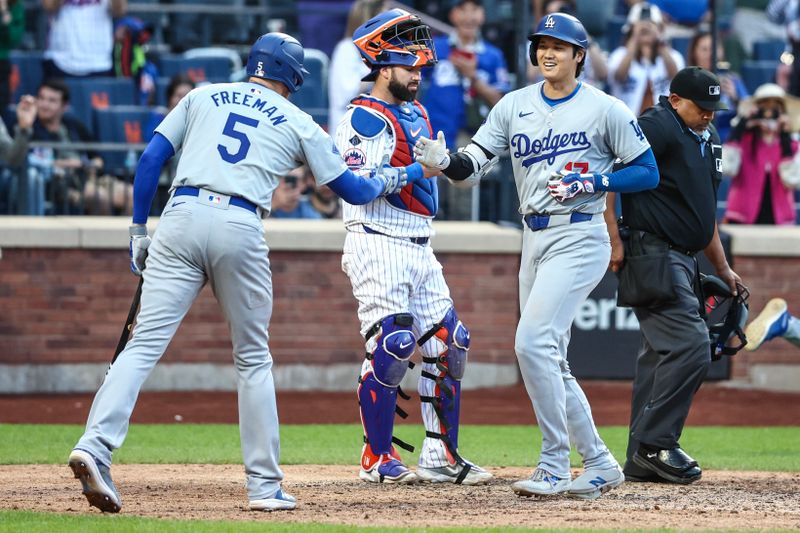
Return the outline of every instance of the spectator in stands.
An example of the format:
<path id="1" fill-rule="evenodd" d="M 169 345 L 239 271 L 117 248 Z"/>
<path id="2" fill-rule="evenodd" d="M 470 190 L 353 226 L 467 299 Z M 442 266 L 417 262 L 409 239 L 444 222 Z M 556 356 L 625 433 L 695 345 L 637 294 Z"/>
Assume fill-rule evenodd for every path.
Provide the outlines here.
<path id="1" fill-rule="evenodd" d="M 601 89 L 605 88 L 608 71 L 606 58 L 600 46 L 589 35 L 589 44 L 584 65 L 579 77 L 579 80 Z M 555 13 L 566 13 L 577 17 L 576 6 L 574 0 L 545 0 L 540 7 L 544 15 Z M 539 68 L 528 61 L 528 77 L 529 83 L 535 83 L 543 79 Z M 538 21 L 540 17 L 535 20 Z"/>
<path id="2" fill-rule="evenodd" d="M 19 172 L 19 169 L 3 168 L 12 160 L 17 161 L 24 160 L 24 155 L 27 149 L 28 138 L 32 133 L 32 127 L 36 114 L 36 106 L 34 98 L 28 95 L 23 97 L 16 107 L 17 123 L 14 127 L 14 138 L 10 136 L 3 120 L 0 120 L 0 213 L 9 214 L 15 214 L 19 211 L 18 200 L 18 193 L 12 186 L 14 176 L 11 172 Z M 24 198 L 33 198 L 28 190 Z"/>
<path id="3" fill-rule="evenodd" d="M 668 96 L 670 83 L 675 74 L 686 65 L 681 54 L 672 48 L 663 36 L 663 19 L 659 8 L 646 2 L 640 2 L 631 8 L 623 31 L 626 35 L 624 46 L 620 46 L 610 54 L 608 62 L 608 81 L 611 94 L 624 102 L 635 114 L 639 114 L 653 105 L 660 96 Z"/>
<path id="4" fill-rule="evenodd" d="M 725 220 L 730 223 L 747 224 L 794 224 L 796 217 L 794 207 L 794 191 L 785 185 L 783 181 L 790 181 L 789 173 L 798 174 L 797 165 L 790 164 L 798 150 L 798 142 L 792 139 L 790 132 L 790 118 L 787 113 L 788 97 L 781 87 L 772 83 L 759 86 L 750 102 L 742 106 L 741 114 L 723 150 L 726 161 L 734 160 L 727 170 L 733 176 L 727 202 Z M 730 156 L 738 152 L 738 157 Z"/>
<path id="5" fill-rule="evenodd" d="M 659 7 L 665 19 L 665 24 L 664 35 L 666 39 L 671 39 L 675 37 L 689 37 L 694 33 L 698 25 L 710 18 L 709 5 L 709 0 L 650 0 L 652 4 Z"/>
<path id="6" fill-rule="evenodd" d="M 185 96 L 196 86 L 190 77 L 184 74 L 176 74 L 171 78 L 169 83 L 166 88 L 166 97 L 167 107 L 159 106 L 153 109 L 147 123 L 144 128 L 144 138 L 145 142 L 149 142 L 152 138 L 155 128 L 160 124 L 163 119 L 180 101 Z"/>
<path id="7" fill-rule="evenodd" d="M 32 129 L 34 121 L 36 117 L 36 101 L 31 95 L 24 95 L 16 107 L 16 116 L 17 122 L 14 128 L 14 134 L 13 139 L 9 134 L 4 122 L 0 119 L 0 165 L 7 165 L 11 166 L 21 163 L 24 159 L 27 148 L 27 140 L 33 133 Z"/>
<path id="8" fill-rule="evenodd" d="M 49 31 L 47 41 L 48 45 L 45 53 L 44 78 L 84 77 L 93 76 L 114 76 L 112 55 L 113 47 L 113 23 L 112 18 L 124 15 L 127 9 L 127 0 L 96 0 L 92 1 L 74 0 L 42 0 L 42 5 L 49 15 Z"/>
<path id="9" fill-rule="evenodd" d="M 787 39 L 790 50 L 795 59 L 789 67 L 789 71 L 788 92 L 793 95 L 800 96 L 800 2 L 797 0 L 771 0 L 767 8 L 767 15 L 770 21 L 785 27 L 786 31 L 785 38 Z"/>
<path id="10" fill-rule="evenodd" d="M 433 129 L 444 133 L 448 149 L 454 150 L 467 144 L 490 110 L 510 88 L 507 66 L 502 51 L 482 38 L 481 29 L 486 21 L 482 0 L 452 0 L 448 18 L 456 30 L 450 35 L 434 37 L 434 44 L 439 62 L 434 67 L 423 71 L 424 82 L 421 86 L 422 100 L 426 106 Z M 445 181 L 439 180 L 439 216 L 452 220 L 469 218 L 472 190 L 454 187 Z"/>
<path id="11" fill-rule="evenodd" d="M 69 89 L 61 79 L 44 80 L 38 91 L 35 103 L 36 119 L 30 127 L 32 132 L 24 137 L 24 149 L 8 162 L 13 166 L 21 166 L 27 153 L 28 181 L 38 185 L 36 196 L 30 199 L 26 214 L 42 215 L 49 211 L 55 214 L 98 214 L 129 213 L 132 205 L 132 186 L 113 177 L 99 174 L 104 165 L 102 160 L 96 153 L 70 149 L 36 148 L 28 149 L 28 141 L 64 142 L 93 142 L 93 138 L 85 126 L 76 119 L 65 114 L 69 101 Z M 27 115 L 24 122 L 18 115 L 17 131 L 24 131 L 28 128 Z M 51 191 L 46 196 L 53 201 L 52 209 L 48 209 L 44 201 L 46 187 Z"/>
<path id="12" fill-rule="evenodd" d="M 719 42 L 717 48 L 717 65 L 712 67 L 712 36 L 707 28 L 700 28 L 690 42 L 687 62 L 688 66 L 699 66 L 710 71 L 716 71 L 721 83 L 721 101 L 727 106 L 727 110 L 715 112 L 715 125 L 722 141 L 726 140 L 730 131 L 732 119 L 736 116 L 736 112 L 739 102 L 749 95 L 746 87 L 740 76 L 729 69 L 729 65 L 725 61 L 723 48 Z"/>
<path id="13" fill-rule="evenodd" d="M 770 0 L 735 0 L 736 8 L 733 15 L 732 24 L 733 35 L 739 42 L 746 53 L 750 54 L 756 41 L 763 40 L 786 40 L 786 24 L 776 24 L 767 15 L 767 10 Z M 782 4 L 784 0 L 777 0 Z"/>
<path id="14" fill-rule="evenodd" d="M 790 314 L 786 300 L 782 298 L 772 298 L 762 310 L 745 329 L 745 335 L 748 341 L 744 348 L 749 351 L 756 351 L 763 343 L 781 336 L 796 346 L 800 348 L 800 319 Z"/>
<path id="15" fill-rule="evenodd" d="M 144 139 L 147 143 L 152 139 L 155 129 L 172 109 L 195 87 L 195 83 L 186 74 L 176 74 L 171 78 L 166 90 L 167 107 L 160 106 L 153 109 L 144 128 Z M 180 155 L 180 149 L 164 166 L 160 175 L 154 203 L 151 207 L 151 213 L 160 214 L 163 210 L 170 197 L 170 188 L 175 176 Z"/>
<path id="16" fill-rule="evenodd" d="M 9 58 L 9 52 L 20 44 L 24 32 L 25 18 L 23 0 L 0 0 L 0 110 L 5 108 L 11 101 L 11 66 Z"/>
<path id="17" fill-rule="evenodd" d="M 349 11 L 345 35 L 337 44 L 333 51 L 329 65 L 328 90 L 329 103 L 328 126 L 329 133 L 333 136 L 338 125 L 345 111 L 351 100 L 363 92 L 367 92 L 370 84 L 360 80 L 371 71 L 363 62 L 360 54 L 352 41 L 353 32 L 362 24 L 386 9 L 385 0 L 356 0 Z"/>
<path id="18" fill-rule="evenodd" d="M 510 88 L 506 63 L 502 52 L 482 38 L 480 32 L 485 20 L 485 14 L 481 0 L 454 0 L 449 13 L 449 19 L 456 31 L 448 36 L 435 37 L 434 43 L 439 61 L 434 68 L 422 73 L 428 83 L 423 97 L 434 131 L 440 130 L 444 132 L 448 148 L 452 150 L 459 146 L 458 137 L 459 132 L 465 133 L 465 142 L 475 132 L 489 111 Z"/>
<path id="19" fill-rule="evenodd" d="M 322 215 L 312 205 L 308 195 L 304 194 L 310 172 L 307 166 L 304 165 L 295 169 L 281 179 L 272 197 L 272 210 L 270 214 L 270 218 L 292 218 L 321 219 Z"/>

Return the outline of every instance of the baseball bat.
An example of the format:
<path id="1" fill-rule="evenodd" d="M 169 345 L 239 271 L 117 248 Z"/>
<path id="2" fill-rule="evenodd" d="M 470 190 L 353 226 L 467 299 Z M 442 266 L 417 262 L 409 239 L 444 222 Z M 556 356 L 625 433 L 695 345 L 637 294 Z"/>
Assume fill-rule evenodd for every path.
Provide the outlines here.
<path id="1" fill-rule="evenodd" d="M 137 288 L 133 298 L 127 318 L 122 331 L 114 354 L 111 361 L 112 366 L 125 347 L 129 338 L 140 302 L 143 283 L 143 276 L 140 276 Z"/>

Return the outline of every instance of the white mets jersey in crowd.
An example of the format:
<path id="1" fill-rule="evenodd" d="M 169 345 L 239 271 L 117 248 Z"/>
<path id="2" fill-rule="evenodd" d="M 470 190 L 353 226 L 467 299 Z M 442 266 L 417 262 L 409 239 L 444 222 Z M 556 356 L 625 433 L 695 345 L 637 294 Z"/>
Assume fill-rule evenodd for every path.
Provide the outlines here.
<path id="1" fill-rule="evenodd" d="M 544 81 L 506 94 L 492 110 L 472 140 L 495 155 L 510 152 L 520 203 L 520 214 L 568 214 L 572 212 L 595 214 L 602 213 L 605 207 L 605 194 L 579 195 L 561 204 L 551 196 L 547 186 L 551 173 L 563 170 L 582 173 L 609 173 L 617 157 L 625 164 L 629 163 L 647 150 L 649 145 L 632 112 L 619 100 L 587 84 L 580 83 L 573 94 L 561 100 L 546 99 L 543 94 Z"/>
<path id="2" fill-rule="evenodd" d="M 308 164 L 318 185 L 323 185 L 340 176 L 347 168 L 328 134 L 307 114 L 276 92 L 262 85 L 248 82 L 209 85 L 194 89 L 182 99 L 156 129 L 170 141 L 176 151 L 183 148 L 172 187 L 191 186 L 208 189 L 226 195 L 242 197 L 256 204 L 265 212 L 270 211 L 272 193 L 278 185 L 280 178 L 304 163 Z M 228 109 L 230 113 L 213 113 L 217 108 Z"/>
<path id="3" fill-rule="evenodd" d="M 335 143 L 348 167 L 354 172 L 366 175 L 370 169 L 377 168 L 388 158 L 391 165 L 395 167 L 413 165 L 413 147 L 420 136 L 430 137 L 431 131 L 426 111 L 418 102 L 408 102 L 398 105 L 392 105 L 367 95 L 360 95 L 347 110 L 336 130 Z M 438 191 L 435 176 L 404 187 L 400 193 L 379 197 L 366 205 L 343 204 L 343 220 L 348 231 L 365 232 L 363 225 L 382 234 L 397 237 L 429 237 L 432 233 L 432 221 L 438 206 Z"/>

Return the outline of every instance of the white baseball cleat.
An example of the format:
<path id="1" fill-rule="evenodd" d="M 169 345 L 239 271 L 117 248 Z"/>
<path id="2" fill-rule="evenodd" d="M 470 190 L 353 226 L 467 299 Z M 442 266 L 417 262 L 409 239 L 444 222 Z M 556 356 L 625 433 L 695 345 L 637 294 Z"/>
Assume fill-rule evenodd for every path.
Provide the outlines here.
<path id="1" fill-rule="evenodd" d="M 765 342 L 782 335 L 786 332 L 789 322 L 789 315 L 786 301 L 781 298 L 773 298 L 766 304 L 764 308 L 759 314 L 745 329 L 745 335 L 748 340 L 744 350 L 751 351 L 755 351 Z"/>
<path id="2" fill-rule="evenodd" d="M 288 510 L 292 510 L 296 508 L 296 498 L 289 494 L 282 491 L 282 489 L 278 489 L 275 495 L 270 498 L 251 500 L 249 503 L 249 509 L 255 511 L 267 511 Z"/>
<path id="3" fill-rule="evenodd" d="M 111 478 L 109 467 L 99 462 L 88 452 L 78 449 L 74 449 L 69 456 L 68 465 L 72 470 L 75 478 L 79 479 L 82 485 L 83 491 L 90 505 L 96 507 L 104 512 L 117 513 L 121 510 L 121 501 Z"/>
<path id="4" fill-rule="evenodd" d="M 562 494 L 570 490 L 571 484 L 571 479 L 559 477 L 538 466 L 530 478 L 518 481 L 512 484 L 512 489 L 518 496 L 550 496 Z"/>
<path id="5" fill-rule="evenodd" d="M 625 480 L 625 476 L 622 469 L 618 465 L 613 468 L 603 469 L 590 468 L 586 470 L 572 481 L 571 486 L 567 494 L 570 497 L 580 499 L 593 500 L 599 498 L 604 492 L 622 485 Z"/>
<path id="6" fill-rule="evenodd" d="M 474 464 L 468 463 L 470 468 L 466 474 L 459 483 L 459 479 L 466 465 L 461 464 L 449 465 L 442 467 L 430 467 L 418 466 L 416 472 L 417 476 L 420 481 L 434 483 L 456 483 L 466 485 L 479 485 L 486 484 L 489 480 L 493 478 L 492 474 Z"/>

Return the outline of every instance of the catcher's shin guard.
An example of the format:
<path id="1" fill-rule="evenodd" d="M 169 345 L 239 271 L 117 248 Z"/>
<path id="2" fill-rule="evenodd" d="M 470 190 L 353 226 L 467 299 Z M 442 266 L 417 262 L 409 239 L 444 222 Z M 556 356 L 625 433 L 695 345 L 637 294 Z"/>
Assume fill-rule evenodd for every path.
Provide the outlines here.
<path id="1" fill-rule="evenodd" d="M 442 320 L 417 341 L 423 351 L 423 367 L 419 387 L 420 396 L 427 437 L 442 440 L 449 455 L 448 460 L 451 464 L 458 463 L 467 465 L 462 472 L 464 478 L 469 470 L 469 465 L 457 454 L 460 406 L 461 382 L 465 368 L 470 341 L 469 332 L 457 316 L 455 310 L 451 308 Z"/>
<path id="2" fill-rule="evenodd" d="M 366 355 L 359 381 L 358 394 L 361 418 L 367 445 L 362 456 L 362 467 L 368 470 L 373 465 L 364 465 L 364 461 L 371 462 L 370 457 L 393 453 L 392 436 L 399 385 L 409 367 L 409 360 L 415 349 L 415 339 L 412 332 L 413 318 L 410 314 L 398 314 L 385 317 L 371 328 L 367 334 Z"/>

